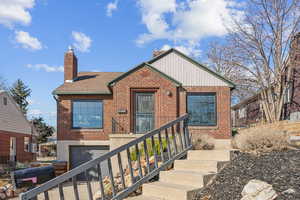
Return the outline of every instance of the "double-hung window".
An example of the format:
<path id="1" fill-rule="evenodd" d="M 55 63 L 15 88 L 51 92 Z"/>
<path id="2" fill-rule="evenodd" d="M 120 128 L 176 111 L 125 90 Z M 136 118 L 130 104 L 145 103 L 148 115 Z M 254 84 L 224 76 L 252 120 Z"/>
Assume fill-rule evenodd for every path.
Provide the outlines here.
<path id="1" fill-rule="evenodd" d="M 99 100 L 74 100 L 72 103 L 72 128 L 81 128 L 98 129 L 103 128 L 103 102 Z"/>
<path id="2" fill-rule="evenodd" d="M 189 115 L 189 125 L 192 126 L 216 126 L 217 124 L 216 98 L 216 94 L 214 93 L 189 93 L 187 97 L 187 111 Z"/>

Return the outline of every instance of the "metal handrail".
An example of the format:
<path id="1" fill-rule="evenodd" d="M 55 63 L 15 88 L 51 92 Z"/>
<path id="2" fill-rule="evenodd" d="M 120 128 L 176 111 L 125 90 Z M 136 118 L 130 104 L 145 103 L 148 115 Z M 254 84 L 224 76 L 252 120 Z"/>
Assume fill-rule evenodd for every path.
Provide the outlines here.
<path id="1" fill-rule="evenodd" d="M 130 127 L 130 121 L 131 121 L 135 122 L 137 118 L 136 116 L 131 116 L 125 115 L 127 116 L 116 116 L 112 117 L 112 124 L 111 122 L 112 128 L 112 134 L 127 134 L 131 132 L 136 133 L 135 129 L 134 127 Z M 153 116 L 155 117 L 153 121 L 154 125 L 153 129 L 155 129 L 155 127 L 159 127 L 159 126 L 171 121 L 175 120 L 178 117 L 174 116 L 168 116 L 162 115 L 164 116 Z M 152 118 L 152 116 L 149 117 Z M 151 131 L 150 129 L 149 131 Z"/>
<path id="2" fill-rule="evenodd" d="M 107 199 L 119 200 L 126 197 L 144 183 L 148 181 L 155 176 L 158 175 L 161 170 L 163 170 L 176 160 L 186 155 L 187 151 L 191 149 L 191 137 L 188 131 L 187 124 L 188 115 L 186 114 L 154 130 L 150 131 L 142 136 L 103 155 L 93 160 L 87 162 L 71 170 L 66 173 L 51 180 L 39 186 L 20 195 L 20 200 L 28 200 L 36 198 L 39 194 L 44 193 L 45 200 L 50 200 L 48 191 L 58 186 L 60 200 L 65 199 L 63 189 L 63 183 L 72 179 L 75 199 L 80 200 L 78 193 L 76 176 L 84 172 L 87 177 L 87 188 L 89 199 L 92 200 L 93 198 L 88 172 L 89 169 L 96 168 L 98 173 L 101 196 L 102 200 Z M 107 161 L 110 183 L 112 186 L 112 196 L 108 197 L 104 194 L 104 190 L 102 181 L 103 179 L 100 164 L 105 161 Z M 117 163 L 122 182 L 123 187 L 120 191 L 116 191 L 114 186 L 115 186 L 112 168 L 112 164 L 111 160 L 114 155 L 118 157 Z M 124 180 L 124 170 L 122 165 L 121 154 L 123 152 L 127 153 L 128 166 L 130 173 L 132 184 L 131 186 L 126 187 Z M 135 152 L 137 156 L 137 162 L 139 170 L 139 177 L 134 177 L 130 148 L 135 148 Z M 149 165 L 149 154 L 146 141 L 147 139 L 151 139 L 151 144 L 154 150 L 154 167 L 151 169 Z M 147 174 L 143 175 L 141 167 L 141 156 L 139 144 L 143 145 L 147 167 Z M 164 158 L 163 150 L 162 136 L 165 138 L 167 145 L 166 150 L 167 148 L 168 158 Z M 156 151 L 154 138 L 158 138 L 159 145 L 162 151 L 160 155 Z M 159 167 L 158 163 L 159 156 L 161 158 L 162 162 Z M 170 128 L 172 132 L 168 132 Z"/>

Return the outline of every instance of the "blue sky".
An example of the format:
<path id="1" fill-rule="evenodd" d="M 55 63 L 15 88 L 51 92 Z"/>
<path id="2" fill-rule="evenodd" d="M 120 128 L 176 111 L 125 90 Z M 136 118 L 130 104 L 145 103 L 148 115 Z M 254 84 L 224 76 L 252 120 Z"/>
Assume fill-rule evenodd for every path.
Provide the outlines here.
<path id="1" fill-rule="evenodd" d="M 203 62 L 206 60 L 207 45 L 212 41 L 222 40 L 226 34 L 225 25 L 230 24 L 230 16 L 241 17 L 240 4 L 231 0 L 196 0 L 192 1 L 186 0 L 74 0 L 0 0 L 0 47 L 1 51 L 0 58 L 0 76 L 6 80 L 9 86 L 19 77 L 33 90 L 31 91 L 29 116 L 43 116 L 49 124 L 56 125 L 56 105 L 51 93 L 56 87 L 63 83 L 63 56 L 69 45 L 73 45 L 79 61 L 79 71 L 125 71 L 150 58 L 154 49 L 167 49 L 171 47 L 175 47 L 187 54 Z"/>

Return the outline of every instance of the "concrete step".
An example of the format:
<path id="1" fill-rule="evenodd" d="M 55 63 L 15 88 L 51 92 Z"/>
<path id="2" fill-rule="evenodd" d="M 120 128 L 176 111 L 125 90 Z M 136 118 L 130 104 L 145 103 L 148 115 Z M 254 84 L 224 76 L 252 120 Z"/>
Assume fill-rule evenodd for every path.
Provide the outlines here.
<path id="1" fill-rule="evenodd" d="M 141 195 L 138 196 L 125 198 L 127 199 L 124 200 L 164 200 L 162 198 L 154 197 L 147 196 Z"/>
<path id="2" fill-rule="evenodd" d="M 167 183 L 172 183 L 180 185 L 188 185 L 201 188 L 202 187 L 204 186 L 204 175 L 201 173 L 196 173 L 192 171 L 191 171 L 171 170 L 169 171 L 161 171 L 159 176 L 159 180 L 162 182 Z"/>
<path id="3" fill-rule="evenodd" d="M 217 173 L 218 169 L 217 167 L 218 165 L 218 161 L 212 160 L 175 160 L 174 165 L 174 170 L 185 171 L 199 172 L 203 174 L 208 174 Z"/>
<path id="4" fill-rule="evenodd" d="M 200 189 L 192 186 L 181 185 L 168 183 L 160 182 L 161 181 L 157 182 L 149 183 L 143 185 L 143 195 L 146 196 L 156 197 L 161 198 L 165 200 L 192 200 Z"/>
<path id="5" fill-rule="evenodd" d="M 231 139 L 215 139 L 215 150 L 228 150 L 232 149 L 231 143 Z"/>
<path id="6" fill-rule="evenodd" d="M 230 159 L 230 150 L 190 150 L 192 151 L 188 151 L 188 154 L 187 159 L 190 160 L 207 160 L 224 161 L 229 161 Z"/>

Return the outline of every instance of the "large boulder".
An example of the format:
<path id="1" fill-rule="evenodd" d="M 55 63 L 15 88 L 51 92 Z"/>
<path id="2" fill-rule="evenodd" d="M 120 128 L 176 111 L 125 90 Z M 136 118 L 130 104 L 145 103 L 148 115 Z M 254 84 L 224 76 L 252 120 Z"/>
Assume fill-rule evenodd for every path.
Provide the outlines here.
<path id="1" fill-rule="evenodd" d="M 241 200 L 273 200 L 278 196 L 276 192 L 271 185 L 265 182 L 259 180 L 253 179 L 254 180 L 250 180 L 245 186 L 242 192 L 242 196 L 243 196 Z"/>

